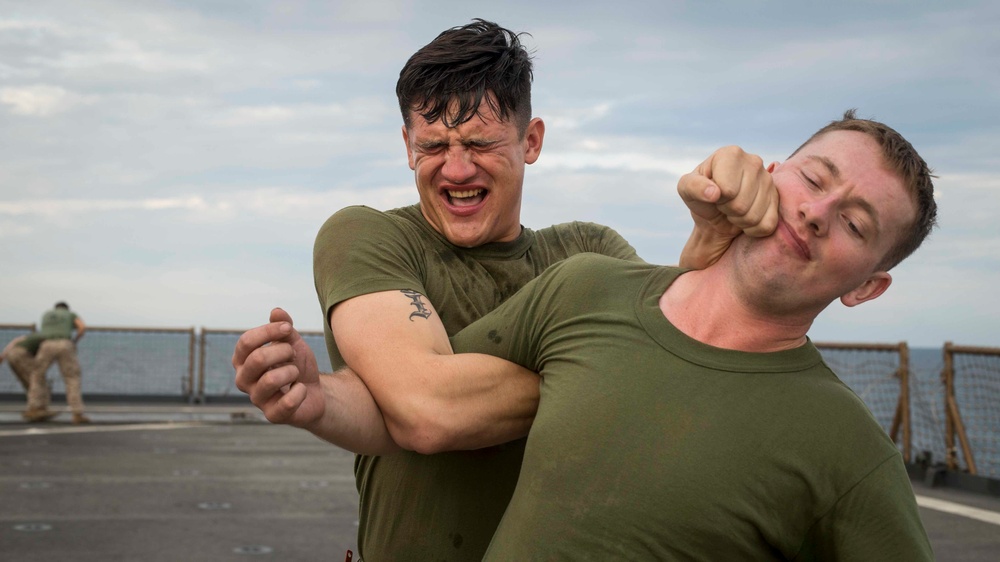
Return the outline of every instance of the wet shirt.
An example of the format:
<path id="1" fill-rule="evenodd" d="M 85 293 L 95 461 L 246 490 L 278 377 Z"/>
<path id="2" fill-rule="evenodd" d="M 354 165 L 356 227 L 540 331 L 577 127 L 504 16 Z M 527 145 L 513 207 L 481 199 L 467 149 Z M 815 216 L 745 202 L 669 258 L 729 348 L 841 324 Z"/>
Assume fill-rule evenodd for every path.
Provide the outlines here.
<path id="1" fill-rule="evenodd" d="M 344 365 L 326 320 L 333 305 L 358 295 L 389 290 L 413 290 L 425 296 L 432 302 L 450 336 L 510 298 L 519 288 L 554 263 L 580 252 L 596 252 L 624 259 L 639 260 L 633 248 L 611 228 L 584 222 L 567 223 L 539 230 L 524 228 L 517 240 L 464 249 L 451 244 L 425 221 L 417 205 L 385 212 L 363 207 L 348 207 L 333 215 L 319 231 L 314 250 L 314 279 L 323 314 L 326 342 L 334 369 Z M 522 455 L 523 439 L 505 445 L 473 451 L 425 455 L 407 452 L 381 457 L 359 456 L 356 461 L 356 477 L 360 496 L 359 551 L 366 560 L 457 560 L 480 561 L 513 491 Z"/>

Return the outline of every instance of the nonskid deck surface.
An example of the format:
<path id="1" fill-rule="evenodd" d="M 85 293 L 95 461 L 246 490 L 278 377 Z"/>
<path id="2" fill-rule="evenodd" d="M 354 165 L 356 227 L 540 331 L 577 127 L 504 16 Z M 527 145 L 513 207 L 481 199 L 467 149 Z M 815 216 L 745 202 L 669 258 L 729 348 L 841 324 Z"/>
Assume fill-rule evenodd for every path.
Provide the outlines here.
<path id="1" fill-rule="evenodd" d="M 26 562 L 62 559 L 78 561 L 137 560 L 144 562 L 211 561 L 267 559 L 287 561 L 342 560 L 347 549 L 356 552 L 358 496 L 353 477 L 353 455 L 324 442 L 302 430 L 269 424 L 249 405 L 87 404 L 91 424 L 74 425 L 64 409 L 51 422 L 27 424 L 22 421 L 20 404 L 0 403 L 0 549 L 5 560 Z M 1000 497 L 926 485 L 920 480 L 912 482 L 938 562 L 1000 560 Z"/>

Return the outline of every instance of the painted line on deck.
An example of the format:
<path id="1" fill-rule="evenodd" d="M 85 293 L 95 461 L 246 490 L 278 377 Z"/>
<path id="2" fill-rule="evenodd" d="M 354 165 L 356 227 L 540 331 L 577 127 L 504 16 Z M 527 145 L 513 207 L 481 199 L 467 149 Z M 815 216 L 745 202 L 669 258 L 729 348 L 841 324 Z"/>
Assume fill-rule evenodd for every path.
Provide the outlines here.
<path id="1" fill-rule="evenodd" d="M 1000 513 L 971 507 L 965 505 L 952 502 L 924 496 L 916 495 L 916 501 L 919 506 L 934 510 L 978 520 L 1000 526 Z"/>
<path id="2" fill-rule="evenodd" d="M 15 430 L 0 430 L 0 437 L 49 435 L 64 434 L 109 432 L 139 430 L 159 430 L 178 429 L 204 426 L 206 424 L 199 422 L 180 422 L 178 423 L 155 423 L 108 425 L 92 425 L 77 427 L 43 428 L 34 427 Z"/>

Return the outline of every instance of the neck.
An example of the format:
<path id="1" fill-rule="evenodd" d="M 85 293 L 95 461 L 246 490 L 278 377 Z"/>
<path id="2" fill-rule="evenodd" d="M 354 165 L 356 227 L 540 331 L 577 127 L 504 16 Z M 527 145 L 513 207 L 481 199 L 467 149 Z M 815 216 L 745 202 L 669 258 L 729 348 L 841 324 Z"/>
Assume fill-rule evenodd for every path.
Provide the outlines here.
<path id="1" fill-rule="evenodd" d="M 758 353 L 780 351 L 799 347 L 806 343 L 806 334 L 817 314 L 783 314 L 775 312 L 775 307 L 765 306 L 767 299 L 756 298 L 753 290 L 741 283 L 740 279 L 720 263 L 706 269 L 682 274 L 659 299 L 660 309 L 668 320 L 683 333 L 700 342 L 719 348 Z"/>

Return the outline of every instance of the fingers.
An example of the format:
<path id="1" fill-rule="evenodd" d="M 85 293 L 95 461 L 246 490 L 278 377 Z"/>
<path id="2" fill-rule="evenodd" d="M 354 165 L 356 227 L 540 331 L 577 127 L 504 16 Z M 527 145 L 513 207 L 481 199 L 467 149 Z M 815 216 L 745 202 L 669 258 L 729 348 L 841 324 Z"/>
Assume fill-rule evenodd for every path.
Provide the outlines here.
<path id="1" fill-rule="evenodd" d="M 681 176 L 678 185 L 678 192 L 683 201 L 694 216 L 710 221 L 722 214 L 715 206 L 721 192 L 714 182 L 697 171 Z"/>
<path id="2" fill-rule="evenodd" d="M 760 179 L 760 172 L 765 172 L 762 159 L 756 155 L 747 153 L 737 146 L 727 146 L 716 151 L 706 162 L 711 168 L 705 171 L 706 175 L 714 181 L 721 191 L 718 203 L 725 203 L 739 200 L 746 201 L 748 196 L 746 188 L 750 188 L 750 197 L 756 190 L 754 182 Z"/>
<path id="3" fill-rule="evenodd" d="M 246 393 L 251 393 L 264 375 L 289 364 L 294 358 L 294 349 L 290 344 L 279 342 L 269 345 L 259 347 L 248 354 L 243 362 L 236 366 L 236 374 L 235 381 L 237 388 Z M 297 375 L 297 367 L 293 367 Z M 291 381 L 284 381 L 283 384 Z"/>
<path id="4" fill-rule="evenodd" d="M 252 402 L 260 408 L 275 399 L 279 399 L 286 394 L 282 389 L 286 387 L 290 388 L 295 382 L 298 376 L 297 368 L 291 364 L 286 364 L 264 372 L 246 391 Z"/>
<path id="5" fill-rule="evenodd" d="M 234 368 L 238 369 L 256 349 L 263 347 L 270 343 L 285 340 L 293 331 L 292 325 L 286 321 L 279 321 L 263 325 L 244 332 L 239 338 L 235 347 L 232 362 Z"/>
<path id="6" fill-rule="evenodd" d="M 270 313 L 270 322 L 274 323 L 277 322 L 286 322 L 290 324 L 293 324 L 291 316 L 284 310 L 277 307 L 272 309 Z"/>
<path id="7" fill-rule="evenodd" d="M 777 191 L 771 185 L 770 189 L 756 200 L 751 211 L 741 227 L 744 233 L 753 237 L 765 237 L 771 235 L 776 229 L 779 218 L 779 199 Z"/>
<path id="8" fill-rule="evenodd" d="M 726 215 L 730 222 L 745 232 L 763 235 L 769 234 L 776 227 L 778 207 L 778 197 L 771 176 L 761 168 L 755 175 L 745 174 L 740 178 L 740 184 L 738 193 L 728 194 L 724 188 L 723 198 L 729 197 L 728 201 L 719 205 L 719 211 Z"/>
<path id="9" fill-rule="evenodd" d="M 682 175 L 678 183 L 678 192 L 685 203 L 692 202 L 708 203 L 713 204 L 719 199 L 721 192 L 718 186 L 707 176 L 698 169 L 688 174 Z"/>
<path id="10" fill-rule="evenodd" d="M 771 234 L 777 226 L 778 216 L 778 194 L 768 170 L 764 168 L 763 161 L 759 156 L 747 153 L 737 146 L 727 146 L 716 151 L 688 176 L 695 177 L 684 177 L 678 187 L 685 202 L 694 214 L 714 222 L 725 220 L 738 230 L 752 236 L 762 237 Z M 713 190 L 708 187 L 709 183 L 714 184 L 718 192 L 711 210 L 707 208 Z"/>
<path id="11" fill-rule="evenodd" d="M 276 393 L 271 395 L 267 401 L 259 404 L 255 403 L 261 410 L 269 422 L 279 424 L 289 424 L 295 422 L 296 415 L 307 396 L 307 390 L 303 384 L 293 384 L 287 393 Z"/>

